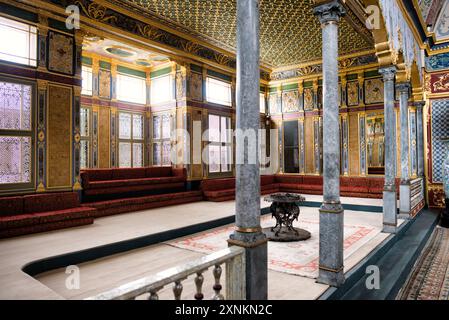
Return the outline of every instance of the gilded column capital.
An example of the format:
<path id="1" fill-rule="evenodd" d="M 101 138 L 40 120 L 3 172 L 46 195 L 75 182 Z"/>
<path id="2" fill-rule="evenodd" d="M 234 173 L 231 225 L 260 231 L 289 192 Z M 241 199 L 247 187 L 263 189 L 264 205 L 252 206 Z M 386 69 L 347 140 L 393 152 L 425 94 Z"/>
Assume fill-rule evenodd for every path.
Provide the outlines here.
<path id="1" fill-rule="evenodd" d="M 421 111 L 426 103 L 425 101 L 416 101 L 413 104 L 416 108 L 418 111 Z"/>
<path id="2" fill-rule="evenodd" d="M 385 81 L 393 81 L 395 78 L 397 71 L 397 70 L 396 66 L 388 66 L 390 67 L 386 67 L 380 68 L 378 72 L 381 74 L 382 74 L 384 82 Z"/>
<path id="3" fill-rule="evenodd" d="M 46 80 L 42 80 L 38 79 L 37 82 L 38 91 L 39 90 L 47 90 L 48 86 L 48 83 L 50 83 Z"/>
<path id="4" fill-rule="evenodd" d="M 338 0 L 335 0 L 330 2 L 316 6 L 313 10 L 314 15 L 317 16 L 322 26 L 333 23 L 338 23 L 341 17 L 346 15 L 346 10 L 343 6 Z"/>
<path id="5" fill-rule="evenodd" d="M 409 82 L 401 82 L 396 84 L 396 89 L 401 93 L 409 93 L 411 86 Z"/>

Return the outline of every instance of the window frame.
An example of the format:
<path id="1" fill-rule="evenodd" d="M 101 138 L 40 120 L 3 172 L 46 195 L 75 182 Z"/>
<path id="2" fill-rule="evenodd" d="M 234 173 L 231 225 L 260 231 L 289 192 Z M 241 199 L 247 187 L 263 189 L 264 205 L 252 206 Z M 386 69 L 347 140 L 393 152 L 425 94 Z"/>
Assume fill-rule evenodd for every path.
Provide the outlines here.
<path id="1" fill-rule="evenodd" d="M 30 119 L 31 125 L 30 130 L 18 130 L 0 129 L 0 136 L 5 137 L 30 137 L 31 144 L 30 167 L 30 182 L 8 183 L 0 184 L 0 193 L 3 194 L 13 191 L 15 192 L 20 191 L 34 191 L 36 186 L 36 134 L 36 120 L 37 98 L 37 90 L 35 82 L 0 76 L 0 82 L 7 82 L 22 85 L 27 85 L 31 87 L 31 106 Z"/>
<path id="2" fill-rule="evenodd" d="M 82 78 L 82 89 L 81 94 L 87 96 L 93 96 L 93 70 L 92 66 L 86 65 L 83 64 L 81 70 L 82 68 L 81 75 L 83 74 L 83 69 L 87 69 L 86 68 L 90 69 L 90 75 L 91 79 L 90 84 L 90 91 L 84 91 L 84 87 L 83 84 L 84 82 Z"/>
<path id="3" fill-rule="evenodd" d="M 156 77 L 150 79 L 150 97 L 149 97 L 151 106 L 152 105 L 158 105 L 162 104 L 167 103 L 174 100 L 175 99 L 174 84 L 174 79 L 173 74 L 169 73 Z M 155 83 L 153 82 L 164 78 L 168 78 L 169 80 L 169 98 L 165 100 L 157 101 L 155 102 L 153 99 L 153 91 L 154 93 L 153 86 L 153 85 Z"/>
<path id="4" fill-rule="evenodd" d="M 119 72 L 118 71 L 116 81 L 117 79 L 116 91 L 117 97 L 117 101 L 128 103 L 141 105 L 145 105 L 147 104 L 146 83 L 146 79 L 141 77 L 136 76 L 125 73 L 121 73 Z M 140 98 L 142 98 L 142 100 L 136 101 L 127 100 L 122 97 L 120 97 L 120 78 L 122 77 L 126 77 L 134 79 L 136 79 L 142 82 L 143 86 L 143 90 L 142 95 Z"/>
<path id="5" fill-rule="evenodd" d="M 153 166 L 167 167 L 172 165 L 171 159 L 171 155 L 169 156 L 170 160 L 170 164 L 163 164 L 163 148 L 164 142 L 169 142 L 171 148 L 171 135 L 173 128 L 173 116 L 171 113 L 163 112 L 161 113 L 156 113 L 151 115 L 151 135 L 152 139 L 151 144 L 152 151 L 151 156 L 151 162 Z M 170 126 L 169 131 L 169 137 L 164 138 L 163 133 L 163 118 L 164 116 L 168 117 Z M 155 138 L 154 133 L 155 128 L 154 127 L 154 117 L 161 117 L 161 120 L 159 128 L 159 133 L 160 138 Z M 156 143 L 160 145 L 160 155 L 161 163 L 159 164 L 155 163 L 155 159 L 154 157 L 155 151 L 155 147 Z"/>
<path id="6" fill-rule="evenodd" d="M 93 167 L 92 158 L 92 136 L 93 132 L 92 128 L 93 122 L 92 116 L 93 118 L 92 110 L 90 107 L 82 105 L 80 108 L 80 170 L 92 168 Z M 81 133 L 81 109 L 86 109 L 88 115 L 87 119 L 88 125 L 87 123 L 88 132 L 87 136 L 83 136 Z M 86 140 L 87 144 L 87 167 L 81 167 L 81 142 Z"/>
<path id="7" fill-rule="evenodd" d="M 206 101 L 209 103 L 228 107 L 232 107 L 232 101 L 233 103 L 232 94 L 232 83 L 209 75 L 207 75 L 205 80 L 205 84 L 206 94 L 205 93 Z M 216 82 L 220 82 L 229 86 L 229 101 L 222 101 L 212 98 L 209 96 L 210 92 L 209 87 L 209 82 L 210 80 Z"/>
<path id="8" fill-rule="evenodd" d="M 122 168 L 141 168 L 145 167 L 145 116 L 143 113 L 128 111 L 118 111 L 117 118 L 117 124 L 118 122 L 117 131 L 117 167 Z M 120 137 L 120 114 L 131 114 L 130 138 L 126 139 Z M 131 147 L 130 150 L 130 162 L 131 166 L 127 167 L 120 167 L 120 143 L 130 143 Z M 134 138 L 134 116 L 138 116 L 142 117 L 142 139 Z M 142 153 L 141 166 L 134 166 L 134 144 L 142 144 Z"/>
<path id="9" fill-rule="evenodd" d="M 22 24 L 28 27 L 28 31 L 23 30 L 16 27 L 10 26 L 10 28 L 20 30 L 28 33 L 28 56 L 26 57 L 14 56 L 16 57 L 28 60 L 28 63 L 23 63 L 15 61 L 8 60 L 0 58 L 0 61 L 7 62 L 5 63 L 12 64 L 22 66 L 26 66 L 32 68 L 38 68 L 39 59 L 38 55 L 39 45 L 39 33 L 38 29 L 36 25 L 27 21 L 16 19 L 0 14 L 0 25 L 7 25 L 1 23 L 1 19 L 12 21 L 14 23 Z M 34 48 L 35 46 L 34 55 L 34 60 L 31 54 L 33 52 L 31 44 L 32 44 L 32 36 L 30 35 L 34 35 Z M 12 56 L 6 53 L 0 52 L 0 54 L 7 55 Z M 30 31 L 34 27 L 35 32 Z M 31 61 L 35 61 L 35 64 L 32 64 Z"/>
<path id="10" fill-rule="evenodd" d="M 231 115 L 218 114 L 214 113 L 208 113 L 208 132 L 210 129 L 210 116 L 215 116 L 219 117 L 219 133 L 220 141 L 210 141 L 210 135 L 208 135 L 207 139 L 207 147 L 214 146 L 219 146 L 220 150 L 220 171 L 216 172 L 210 172 L 209 149 L 207 155 L 208 159 L 207 168 L 207 173 L 209 177 L 226 177 L 233 176 L 234 167 L 233 160 L 234 153 L 233 146 L 234 145 L 233 141 L 234 137 L 232 135 L 228 137 L 230 141 L 224 142 L 222 140 L 222 118 L 226 118 L 229 122 L 229 128 L 225 128 L 228 130 L 232 130 L 232 119 Z M 229 159 L 228 168 L 230 169 L 227 171 L 223 171 L 223 165 L 221 162 L 221 148 L 229 148 L 230 154 L 228 155 Z"/>

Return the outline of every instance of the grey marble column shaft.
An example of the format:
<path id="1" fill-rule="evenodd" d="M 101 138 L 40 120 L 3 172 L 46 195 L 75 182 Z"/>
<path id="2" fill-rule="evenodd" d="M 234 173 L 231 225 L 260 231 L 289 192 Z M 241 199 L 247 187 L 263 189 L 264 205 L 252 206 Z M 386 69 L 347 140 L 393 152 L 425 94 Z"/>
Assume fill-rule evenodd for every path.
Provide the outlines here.
<path id="1" fill-rule="evenodd" d="M 395 77 L 397 70 L 395 66 L 380 69 L 379 72 L 383 75 L 384 85 L 384 117 L 385 126 L 384 130 L 385 138 L 385 181 L 383 195 L 383 232 L 392 233 L 396 233 L 397 223 L 397 201 L 395 180 L 396 174 L 396 118 L 394 108 L 395 95 L 394 86 Z"/>
<path id="2" fill-rule="evenodd" d="M 339 286 L 344 283 L 343 262 L 343 236 L 344 230 L 343 226 L 344 212 L 340 200 L 340 152 L 338 78 L 338 24 L 340 17 L 345 14 L 345 10 L 338 0 L 314 7 L 314 13 L 320 21 L 322 27 L 323 47 L 323 161 L 323 203 L 320 209 L 319 277 L 316 281 L 333 286 Z"/>
<path id="3" fill-rule="evenodd" d="M 244 144 L 242 139 L 237 139 L 236 151 L 243 163 L 236 163 L 236 230 L 231 236 L 229 241 L 230 245 L 238 245 L 245 248 L 246 262 L 246 299 L 251 300 L 267 299 L 267 246 L 266 237 L 262 232 L 260 225 L 260 183 L 259 160 L 256 151 L 256 163 L 249 163 L 255 156 L 249 154 L 251 150 L 249 144 Z M 236 124 L 237 130 L 248 131 L 253 131 L 257 140 L 260 123 L 259 106 L 260 75 L 259 58 L 259 0 L 237 0 L 237 73 L 236 96 Z"/>
<path id="4" fill-rule="evenodd" d="M 417 152 L 418 172 L 418 176 L 420 177 L 424 177 L 424 138 L 423 107 L 425 103 L 425 102 L 421 101 L 415 103 L 416 108 L 417 126 Z"/>
<path id="5" fill-rule="evenodd" d="M 400 139 L 401 143 L 400 148 L 401 172 L 400 197 L 400 213 L 403 219 L 409 216 L 411 209 L 410 187 L 409 150 L 410 152 L 409 125 L 409 118 L 408 105 L 410 85 L 409 83 L 399 83 L 396 87 L 400 94 L 400 131 L 401 129 Z"/>

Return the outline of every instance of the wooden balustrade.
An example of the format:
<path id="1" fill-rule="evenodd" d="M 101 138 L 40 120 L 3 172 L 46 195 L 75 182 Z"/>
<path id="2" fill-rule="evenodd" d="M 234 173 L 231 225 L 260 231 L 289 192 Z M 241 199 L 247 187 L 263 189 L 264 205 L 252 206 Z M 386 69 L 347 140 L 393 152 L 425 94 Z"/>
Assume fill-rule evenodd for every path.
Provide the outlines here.
<path id="1" fill-rule="evenodd" d="M 212 274 L 214 278 L 213 290 L 214 290 L 213 300 L 245 300 L 246 296 L 245 261 L 245 253 L 244 248 L 233 246 L 187 263 L 158 273 L 153 276 L 145 277 L 123 285 L 119 287 L 92 297 L 87 298 L 86 300 L 127 300 L 134 299 L 141 295 L 149 293 L 149 300 L 159 300 L 158 292 L 168 285 L 173 284 L 173 292 L 175 301 L 182 299 L 183 286 L 182 282 L 192 275 L 196 275 L 194 281 L 196 289 L 194 296 L 195 300 L 203 300 L 204 296 L 203 291 L 204 273 L 211 267 L 213 267 Z M 222 295 L 222 286 L 221 282 L 222 268 L 223 263 L 226 267 L 226 295 Z"/>

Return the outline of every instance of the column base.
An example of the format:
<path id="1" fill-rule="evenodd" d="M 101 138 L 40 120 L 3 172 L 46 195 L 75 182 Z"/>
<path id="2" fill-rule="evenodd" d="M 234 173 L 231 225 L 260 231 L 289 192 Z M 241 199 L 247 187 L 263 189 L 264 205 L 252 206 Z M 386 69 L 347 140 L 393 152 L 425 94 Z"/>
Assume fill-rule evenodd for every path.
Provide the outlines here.
<path id="1" fill-rule="evenodd" d="M 246 285 L 246 300 L 268 300 L 268 268 L 267 239 L 264 233 L 243 233 L 235 231 L 230 237 L 227 244 L 230 246 L 234 245 L 242 247 L 245 249 L 245 263 Z"/>
<path id="2" fill-rule="evenodd" d="M 323 202 L 320 210 L 320 239 L 319 250 L 320 254 L 319 259 L 319 275 L 317 281 L 317 283 L 325 284 L 336 287 L 340 286 L 345 282 L 343 262 L 343 255 L 344 229 L 343 225 L 344 211 L 340 202 Z"/>
<path id="3" fill-rule="evenodd" d="M 383 193 L 383 228 L 382 232 L 387 233 L 396 233 L 397 229 L 397 197 L 395 191 L 388 190 L 384 190 Z"/>
<path id="4" fill-rule="evenodd" d="M 400 188 L 400 211 L 401 218 L 406 218 L 410 216 L 411 208 L 411 198 L 410 183 L 408 182 L 403 182 L 405 183 L 401 183 Z"/>
<path id="5" fill-rule="evenodd" d="M 323 269 L 319 268 L 319 275 L 316 281 L 316 283 L 324 284 L 335 287 L 338 287 L 344 284 L 345 280 L 343 269 L 339 271 Z"/>

